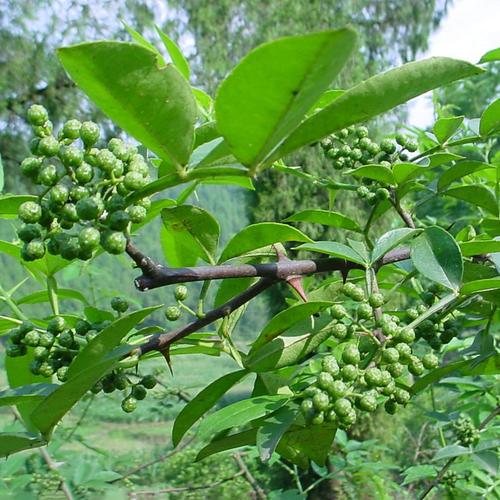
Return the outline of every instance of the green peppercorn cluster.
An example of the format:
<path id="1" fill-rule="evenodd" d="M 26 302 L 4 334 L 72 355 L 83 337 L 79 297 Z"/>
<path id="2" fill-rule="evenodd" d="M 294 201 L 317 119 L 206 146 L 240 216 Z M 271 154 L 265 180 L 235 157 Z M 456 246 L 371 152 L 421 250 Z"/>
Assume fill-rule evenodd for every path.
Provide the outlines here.
<path id="1" fill-rule="evenodd" d="M 379 142 L 370 139 L 368 129 L 363 126 L 357 127 L 351 126 L 336 133 L 322 140 L 321 145 L 327 158 L 331 160 L 332 167 L 336 170 L 348 170 L 370 164 L 377 164 L 391 168 L 393 163 L 409 161 L 408 153 L 416 152 L 418 148 L 417 142 L 401 134 L 396 135 L 395 140 L 385 139 Z M 378 201 L 383 201 L 389 198 L 390 193 L 385 184 L 368 179 L 364 179 L 365 185 L 361 185 L 357 190 L 358 196 L 373 205 Z"/>
<path id="2" fill-rule="evenodd" d="M 18 236 L 24 244 L 21 253 L 24 260 L 31 261 L 42 258 L 46 252 L 71 260 L 76 259 L 89 260 L 100 245 L 108 253 L 119 254 L 125 251 L 126 239 L 131 223 L 141 223 L 145 218 L 152 202 L 145 197 L 131 205 L 127 196 L 143 187 L 149 182 L 149 169 L 145 159 L 134 146 L 126 144 L 118 138 L 112 138 L 104 148 L 95 148 L 100 136 L 99 126 L 92 122 L 81 122 L 73 119 L 66 122 L 55 138 L 47 112 L 42 106 L 34 105 L 28 109 L 28 120 L 36 134 L 30 145 L 32 155 L 21 162 L 22 173 L 43 189 L 36 201 L 28 201 L 19 206 L 18 217 L 25 224 L 18 230 Z"/>
<path id="3" fill-rule="evenodd" d="M 174 291 L 174 297 L 179 305 L 177 306 L 173 305 L 169 306 L 165 309 L 165 316 L 167 320 L 172 322 L 176 321 L 180 319 L 182 315 L 182 311 L 181 309 L 183 301 L 187 298 L 188 294 L 188 290 L 186 286 L 182 285 L 178 285 Z"/>
<path id="4" fill-rule="evenodd" d="M 474 446 L 479 440 L 480 436 L 480 432 L 474 425 L 471 419 L 467 417 L 460 417 L 457 421 L 453 423 L 453 430 L 455 434 L 457 439 L 462 446 Z"/>
<path id="5" fill-rule="evenodd" d="M 91 323 L 83 318 L 77 320 L 74 326 L 69 326 L 64 316 L 54 316 L 48 323 L 45 329 L 35 327 L 31 322 L 24 322 L 19 326 L 10 331 L 9 340 L 6 349 L 6 354 L 11 357 L 25 356 L 30 348 L 32 350 L 33 360 L 30 365 L 30 371 L 34 374 L 49 377 L 56 375 L 59 381 L 63 382 L 67 381 L 67 373 L 70 365 L 79 352 L 104 329 L 111 324 L 110 320 L 95 323 Z M 116 297 L 110 302 L 113 310 L 123 312 L 128 309 L 128 303 L 123 299 Z"/>
<path id="6" fill-rule="evenodd" d="M 110 394 L 117 390 L 124 391 L 124 397 L 121 403 L 122 410 L 127 413 L 131 413 L 137 408 L 138 402 L 145 399 L 147 395 L 147 391 L 154 388 L 157 383 L 157 378 L 150 374 L 137 378 L 136 371 L 120 368 L 111 372 L 97 382 L 91 390 L 95 394 L 102 392 L 106 394 Z M 138 378 L 140 380 L 132 381 Z"/>
<path id="7" fill-rule="evenodd" d="M 51 470 L 49 471 L 44 471 L 43 473 L 35 472 L 30 475 L 31 482 L 30 487 L 37 495 L 37 497 L 48 498 L 53 494 L 52 498 L 57 496 L 57 492 L 59 489 L 63 479 L 61 475 L 58 471 Z"/>
<path id="8" fill-rule="evenodd" d="M 355 423 L 360 412 L 372 412 L 382 405 L 388 413 L 394 414 L 399 405 L 406 405 L 410 400 L 411 395 L 405 382 L 409 375 L 421 376 L 427 370 L 432 370 L 438 366 L 438 358 L 431 352 L 418 355 L 413 346 L 416 338 L 414 330 L 405 325 L 398 316 L 383 313 L 379 310 L 385 302 L 383 294 L 374 293 L 367 298 L 363 289 L 353 283 L 349 282 L 342 286 L 342 292 L 346 299 L 344 303 L 332 306 L 330 312 L 333 319 L 331 324 L 332 352 L 322 356 L 320 364 L 313 361 L 308 369 L 310 373 L 306 382 L 299 375 L 297 390 L 303 416 L 308 423 L 316 425 L 331 421 L 345 430 Z M 349 313 L 344 304 L 350 304 Z"/>

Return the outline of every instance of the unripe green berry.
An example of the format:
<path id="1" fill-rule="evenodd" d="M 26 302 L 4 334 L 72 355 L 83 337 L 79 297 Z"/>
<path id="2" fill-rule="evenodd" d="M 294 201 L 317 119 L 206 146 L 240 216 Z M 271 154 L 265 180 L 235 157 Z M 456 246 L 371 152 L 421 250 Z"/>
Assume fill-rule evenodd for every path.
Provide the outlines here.
<path id="1" fill-rule="evenodd" d="M 415 375 L 419 376 L 423 374 L 424 370 L 424 366 L 422 362 L 419 358 L 415 356 L 411 356 L 408 365 L 408 370 L 414 375 Z"/>
<path id="2" fill-rule="evenodd" d="M 384 139 L 380 144 L 380 149 L 386 153 L 389 154 L 393 154 L 396 150 L 396 146 L 392 140 L 388 139 Z"/>
<path id="3" fill-rule="evenodd" d="M 397 340 L 406 344 L 409 344 L 415 341 L 415 332 L 413 329 L 409 328 L 403 328 L 398 332 L 397 336 Z"/>
<path id="4" fill-rule="evenodd" d="M 334 380 L 333 376 L 330 373 L 326 372 L 322 372 L 318 375 L 317 380 L 317 386 L 321 388 L 321 389 L 328 390 L 331 386 Z"/>
<path id="5" fill-rule="evenodd" d="M 166 308 L 165 314 L 166 318 L 170 321 L 175 321 L 179 319 L 181 315 L 181 313 L 180 309 L 176 306 L 170 306 Z"/>
<path id="6" fill-rule="evenodd" d="M 102 241 L 102 245 L 105 250 L 109 253 L 115 255 L 121 254 L 125 251 L 127 243 L 126 237 L 120 232 L 108 232 L 103 235 Z"/>
<path id="7" fill-rule="evenodd" d="M 21 250 L 21 256 L 23 260 L 28 261 L 32 261 L 40 259 L 44 257 L 45 253 L 45 246 L 43 242 L 36 239 L 24 244 L 23 248 Z"/>
<path id="8" fill-rule="evenodd" d="M 347 312 L 343 305 L 337 304 L 336 304 L 330 309 L 331 315 L 334 319 L 340 320 L 346 316 L 347 316 Z"/>
<path id="9" fill-rule="evenodd" d="M 141 385 L 135 385 L 132 389 L 132 397 L 133 397 L 138 400 L 144 400 L 147 395 L 147 391 L 145 387 Z"/>
<path id="10" fill-rule="evenodd" d="M 375 367 L 370 367 L 372 368 L 369 368 L 365 371 L 364 376 L 365 380 L 368 385 L 373 387 L 376 386 L 380 386 L 381 382 L 381 370 Z"/>
<path id="11" fill-rule="evenodd" d="M 97 124 L 91 121 L 83 122 L 79 131 L 80 137 L 83 143 L 87 148 L 93 146 L 97 142 L 99 138 L 100 132 L 99 128 Z"/>
<path id="12" fill-rule="evenodd" d="M 42 210 L 41 206 L 37 203 L 33 201 L 29 201 L 22 203 L 19 207 L 18 211 L 18 215 L 21 220 L 26 223 L 35 223 L 39 221 L 42 215 Z"/>
<path id="13" fill-rule="evenodd" d="M 139 383 L 148 389 L 152 389 L 156 386 L 157 382 L 157 379 L 152 375 L 145 375 L 140 381 Z"/>
<path id="14" fill-rule="evenodd" d="M 99 151 L 97 158 L 98 165 L 100 169 L 109 174 L 112 172 L 116 165 L 117 159 L 111 151 L 107 149 L 104 149 Z"/>
<path id="15" fill-rule="evenodd" d="M 312 399 L 314 407 L 317 411 L 326 411 L 328 408 L 330 404 L 330 399 L 327 393 L 323 392 L 318 392 L 320 393 L 315 394 Z"/>
<path id="16" fill-rule="evenodd" d="M 334 404 L 334 409 L 336 414 L 340 417 L 344 417 L 348 415 L 352 411 L 352 407 L 351 403 L 348 399 L 344 398 L 339 398 L 341 399 L 336 400 Z"/>
<path id="17" fill-rule="evenodd" d="M 385 411 L 389 414 L 392 415 L 394 415 L 395 414 L 397 410 L 397 406 L 396 402 L 390 399 L 388 400 L 387 400 L 384 406 Z"/>
<path id="18" fill-rule="evenodd" d="M 122 210 L 118 210 L 118 211 L 111 213 L 107 220 L 108 224 L 110 228 L 117 231 L 121 231 L 125 230 L 128 225 L 130 221 L 130 217 L 128 213 Z"/>
<path id="19" fill-rule="evenodd" d="M 343 381 L 339 380 L 335 380 L 329 389 L 328 392 L 334 399 L 337 399 L 343 397 L 347 392 L 347 387 L 345 383 Z"/>
<path id="20" fill-rule="evenodd" d="M 345 363 L 349 364 L 356 365 L 359 363 L 361 358 L 359 350 L 357 346 L 353 344 L 347 344 L 344 349 L 342 355 L 342 359 Z"/>
<path id="21" fill-rule="evenodd" d="M 399 353 L 396 348 L 390 347 L 389 347 L 382 352 L 382 360 L 386 363 L 390 364 L 391 363 L 395 363 L 399 361 Z"/>
<path id="22" fill-rule="evenodd" d="M 338 376 L 340 369 L 337 361 L 335 357 L 330 355 L 323 358 L 321 363 L 322 365 L 322 370 L 325 372 L 329 373 L 334 377 Z"/>
<path id="23" fill-rule="evenodd" d="M 142 223 L 145 219 L 147 215 L 147 212 L 145 208 L 141 206 L 136 205 L 128 208 L 127 211 L 130 217 L 131 222 L 136 223 Z"/>
<path id="24" fill-rule="evenodd" d="M 358 406 L 361 410 L 369 412 L 372 412 L 376 410 L 377 404 L 376 399 L 373 395 L 369 394 L 365 395 L 358 400 Z"/>
<path id="25" fill-rule="evenodd" d="M 397 362 L 389 364 L 386 368 L 387 370 L 394 378 L 397 378 L 402 375 L 404 368 L 404 367 L 401 363 Z"/>
<path id="26" fill-rule="evenodd" d="M 64 259 L 69 260 L 73 260 L 77 258 L 81 249 L 78 241 L 76 238 L 72 238 L 66 242 L 65 242 L 60 245 L 60 254 Z"/>
<path id="27" fill-rule="evenodd" d="M 116 311 L 121 313 L 125 313 L 128 310 L 129 306 L 128 302 L 124 299 L 120 297 L 114 297 L 111 301 L 111 308 Z"/>
<path id="28" fill-rule="evenodd" d="M 187 298 L 188 292 L 187 287 L 183 285 L 178 285 L 180 286 L 177 286 L 174 293 L 175 299 L 179 301 L 183 301 Z"/>
<path id="29" fill-rule="evenodd" d="M 137 172 L 128 172 L 125 176 L 123 181 L 124 187 L 130 191 L 138 190 L 145 186 L 147 181 L 142 175 Z"/>
<path id="30" fill-rule="evenodd" d="M 134 411 L 137 407 L 137 401 L 134 397 L 129 396 L 122 401 L 121 406 L 122 410 L 127 413 L 130 413 Z"/>
<path id="31" fill-rule="evenodd" d="M 396 344 L 395 348 L 399 353 L 400 357 L 400 361 L 407 362 L 412 352 L 411 348 L 408 344 L 399 342 L 401 343 Z"/>
<path id="32" fill-rule="evenodd" d="M 437 356 L 432 353 L 427 353 L 422 359 L 423 366 L 427 369 L 430 370 L 437 368 L 439 365 L 439 360 Z"/>
<path id="33" fill-rule="evenodd" d="M 26 346 L 22 344 L 8 344 L 6 348 L 6 355 L 9 357 L 20 357 L 25 355 L 27 351 Z"/>
<path id="34" fill-rule="evenodd" d="M 27 224 L 23 226 L 18 230 L 18 236 L 23 242 L 27 243 L 35 239 L 39 239 L 41 236 L 41 232 L 39 226 L 35 224 Z"/>
<path id="35" fill-rule="evenodd" d="M 102 202 L 96 197 L 89 197 L 81 200 L 77 202 L 76 207 L 77 213 L 80 219 L 87 221 L 94 220 L 99 217 L 102 213 L 103 209 Z"/>
<path id="36" fill-rule="evenodd" d="M 347 326 L 341 323 L 336 324 L 332 326 L 331 334 L 336 338 L 340 340 L 345 338 L 347 335 L 348 331 Z"/>
<path id="37" fill-rule="evenodd" d="M 341 370 L 341 375 L 343 380 L 347 382 L 355 381 L 358 376 L 358 370 L 356 366 L 350 364 L 346 364 Z"/>
<path id="38" fill-rule="evenodd" d="M 370 319 L 373 317 L 373 313 L 372 309 L 369 304 L 365 303 L 363 303 L 358 306 L 357 310 L 357 314 L 359 319 L 363 319 L 365 320 Z"/>
<path id="39" fill-rule="evenodd" d="M 84 155 L 82 150 L 74 146 L 62 146 L 59 151 L 59 157 L 64 166 L 69 167 L 78 167 L 82 164 Z"/>
<path id="40" fill-rule="evenodd" d="M 53 345 L 55 340 L 55 336 L 52 333 L 48 332 L 44 332 L 46 333 L 41 333 L 39 337 L 39 346 L 49 348 Z"/>
<path id="41" fill-rule="evenodd" d="M 44 107 L 40 105 L 34 104 L 28 110 L 27 114 L 27 118 L 30 124 L 36 126 L 42 126 L 48 119 L 48 115 L 47 111 Z"/>
<path id="42" fill-rule="evenodd" d="M 59 153 L 60 146 L 59 142 L 52 136 L 48 136 L 41 139 L 38 144 L 37 153 L 41 155 L 49 157 L 55 156 Z"/>
<path id="43" fill-rule="evenodd" d="M 91 326 L 89 322 L 85 320 L 81 319 L 80 319 L 76 322 L 75 329 L 75 333 L 82 336 L 86 335 L 90 330 Z"/>
<path id="44" fill-rule="evenodd" d="M 69 199 L 69 191 L 67 187 L 61 184 L 58 184 L 52 188 L 50 192 L 49 199 L 50 203 L 55 207 L 56 206 L 62 207 Z"/>
<path id="45" fill-rule="evenodd" d="M 40 338 L 40 334 L 35 331 L 31 331 L 25 334 L 23 341 L 22 340 L 23 344 L 31 347 L 35 347 L 38 346 Z"/>
<path id="46" fill-rule="evenodd" d="M 397 403 L 404 405 L 408 403 L 411 397 L 409 392 L 402 388 L 398 387 L 397 386 L 394 392 L 394 398 Z"/>
<path id="47" fill-rule="evenodd" d="M 75 177 L 77 181 L 81 184 L 86 184 L 90 182 L 93 178 L 94 176 L 94 170 L 92 166 L 85 162 L 84 161 L 75 171 Z"/>
<path id="48" fill-rule="evenodd" d="M 81 122 L 75 119 L 71 119 L 66 122 L 63 127 L 62 132 L 63 137 L 73 140 L 75 140 L 79 138 L 81 126 Z"/>

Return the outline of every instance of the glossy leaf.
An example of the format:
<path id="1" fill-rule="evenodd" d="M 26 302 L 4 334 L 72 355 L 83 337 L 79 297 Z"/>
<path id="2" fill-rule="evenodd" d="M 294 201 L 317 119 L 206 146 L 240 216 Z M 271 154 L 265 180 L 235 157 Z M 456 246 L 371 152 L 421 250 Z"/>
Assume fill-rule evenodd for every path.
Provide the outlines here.
<path id="1" fill-rule="evenodd" d="M 311 301 L 304 303 L 300 303 L 282 311 L 275 315 L 265 326 L 255 341 L 253 342 L 251 352 L 275 338 L 296 324 L 305 320 L 311 328 L 314 324 L 314 319 L 312 316 L 332 305 L 332 302 L 318 301 L 319 302 Z"/>
<path id="2" fill-rule="evenodd" d="M 245 370 L 241 370 L 224 375 L 207 386 L 190 401 L 188 402 L 177 416 L 174 423 L 172 431 L 172 441 L 174 446 L 178 445 L 182 438 L 191 427 L 209 410 L 214 406 L 225 393 L 244 378 L 249 372 Z"/>
<path id="3" fill-rule="evenodd" d="M 353 30 L 346 28 L 338 30 L 284 38 L 264 44 L 250 52 L 235 68 L 220 86 L 215 103 L 215 109 L 218 129 L 224 137 L 232 151 L 241 163 L 248 166 L 260 165 L 269 155 L 296 127 L 338 74 L 346 62 L 354 47 L 356 35 Z"/>
<path id="4" fill-rule="evenodd" d="M 310 238 L 297 229 L 285 224 L 268 222 L 264 222 L 248 226 L 238 233 L 230 240 L 220 256 L 219 262 L 221 263 L 255 249 L 274 244 L 288 241 L 311 242 Z"/>
<path id="5" fill-rule="evenodd" d="M 195 459 L 196 462 L 214 454 L 229 450 L 251 445 L 255 445 L 256 441 L 256 436 L 257 428 L 248 430 L 226 436 L 213 440 L 206 446 L 200 450 Z"/>
<path id="6" fill-rule="evenodd" d="M 43 438 L 29 433 L 0 433 L 0 457 L 7 457 L 12 454 L 20 451 L 39 447 L 46 444 Z"/>
<path id="7" fill-rule="evenodd" d="M 465 367 L 469 364 L 469 360 L 460 360 L 462 361 L 457 361 L 438 368 L 430 372 L 416 381 L 411 388 L 411 392 L 414 394 L 418 394 L 431 384 L 438 381 L 442 378 L 455 371 Z"/>
<path id="8" fill-rule="evenodd" d="M 50 302 L 48 290 L 42 290 L 24 296 L 17 300 L 17 305 L 28 304 L 33 304 L 46 302 Z M 88 304 L 86 297 L 79 291 L 70 289 L 58 288 L 56 294 L 59 299 L 75 300 L 83 303 Z"/>
<path id="9" fill-rule="evenodd" d="M 216 434 L 221 431 L 234 427 L 238 427 L 258 418 L 274 412 L 286 404 L 290 400 L 289 396 L 279 395 L 272 395 L 270 396 L 260 396 L 242 400 L 225 407 L 210 415 L 205 419 L 201 423 L 198 430 L 198 436 L 202 439 L 208 438 Z"/>
<path id="10" fill-rule="evenodd" d="M 463 122 L 465 116 L 459 116 L 455 117 L 450 117 L 438 119 L 435 123 L 433 129 L 434 134 L 438 140 L 441 144 L 445 143 L 448 139 L 454 135 L 459 128 Z"/>
<path id="11" fill-rule="evenodd" d="M 267 462 L 270 459 L 283 435 L 291 425 L 295 419 L 298 413 L 298 408 L 295 408 L 286 406 L 280 409 L 260 426 L 257 431 L 256 442 L 260 457 L 263 462 Z"/>
<path id="12" fill-rule="evenodd" d="M 168 157 L 177 165 L 187 165 L 192 148 L 194 136 L 194 125 L 196 117 L 196 103 L 189 85 L 185 79 L 173 65 L 161 65 L 156 53 L 142 46 L 130 43 L 102 41 L 79 44 L 59 49 L 58 54 L 63 66 L 75 82 L 114 122 L 160 157 Z"/>
<path id="13" fill-rule="evenodd" d="M 500 240 L 475 240 L 461 243 L 460 246 L 462 253 L 465 257 L 468 257 L 476 255 L 494 253 L 500 252 Z"/>
<path id="14" fill-rule="evenodd" d="M 5 390 L 0 392 L 0 406 L 13 405 L 17 405 L 29 401 L 37 401 L 39 402 L 56 389 L 59 385 L 44 383 L 39 383 L 37 384 L 31 384 Z"/>
<path id="15" fill-rule="evenodd" d="M 214 263 L 220 232 L 219 224 L 211 214 L 202 208 L 190 205 L 182 205 L 163 209 L 161 214 L 167 237 L 162 242 L 165 255 L 170 265 L 179 267 L 192 264 L 199 258 L 207 262 Z"/>
<path id="16" fill-rule="evenodd" d="M 312 209 L 311 209 L 298 212 L 286 219 L 285 222 L 311 222 L 333 227 L 338 227 L 357 232 L 361 232 L 361 229 L 358 223 L 343 214 L 326 210 Z"/>
<path id="17" fill-rule="evenodd" d="M 436 57 L 416 62 L 412 62 L 373 77 L 348 90 L 325 108 L 304 121 L 278 149 L 272 158 L 277 159 L 303 146 L 316 141 L 334 132 L 350 125 L 365 121 L 408 101 L 430 90 L 460 79 L 482 73 L 482 69 L 464 61 L 447 58 Z"/>
<path id="18" fill-rule="evenodd" d="M 500 60 L 500 47 L 489 51 L 482 56 L 479 62 L 479 63 L 483 63 L 496 61 Z"/>
<path id="19" fill-rule="evenodd" d="M 406 228 L 399 228 L 387 232 L 377 240 L 371 254 L 371 262 L 373 263 L 385 255 L 386 253 L 419 234 L 422 230 Z"/>
<path id="20" fill-rule="evenodd" d="M 500 290 L 500 278 L 490 278 L 488 279 L 483 279 L 471 281 L 463 285 L 460 291 L 462 294 L 466 295 L 488 291 L 496 290 Z"/>
<path id="21" fill-rule="evenodd" d="M 439 449 L 433 458 L 433 461 L 436 461 L 464 455 L 471 454 L 472 450 L 470 448 L 457 445 L 450 445 L 443 448 Z"/>
<path id="22" fill-rule="evenodd" d="M 190 76 L 190 69 L 188 64 L 181 51 L 175 42 L 168 37 L 158 26 L 155 26 L 156 30 L 162 41 L 173 63 L 186 80 L 189 80 Z"/>
<path id="23" fill-rule="evenodd" d="M 346 245 L 339 243 L 327 241 L 318 241 L 320 242 L 309 243 L 301 245 L 295 249 L 321 253 L 344 259 L 364 266 L 366 263 L 360 254 Z"/>
<path id="24" fill-rule="evenodd" d="M 479 129 L 482 136 L 485 136 L 492 133 L 497 131 L 500 127 L 500 98 L 498 98 L 487 107 L 483 113 L 480 120 L 480 125 Z"/>
<path id="25" fill-rule="evenodd" d="M 394 178 L 395 182 L 399 185 L 420 175 L 428 171 L 428 167 L 424 167 L 424 166 L 413 163 L 408 163 L 405 162 L 393 164 L 392 171 Z"/>
<path id="26" fill-rule="evenodd" d="M 445 152 L 439 152 L 441 153 L 436 153 L 428 156 L 429 164 L 428 166 L 431 168 L 439 166 L 448 163 L 452 161 L 456 161 L 464 159 L 465 157 L 453 153 Z"/>
<path id="27" fill-rule="evenodd" d="M 498 217 L 498 207 L 495 195 L 489 188 L 483 185 L 476 184 L 474 185 L 468 185 L 451 188 L 445 191 L 444 194 L 475 205 L 484 209 L 494 215 Z"/>
<path id="28" fill-rule="evenodd" d="M 444 172 L 439 179 L 438 184 L 438 188 L 440 191 L 444 189 L 453 182 L 466 176 L 478 171 L 486 169 L 490 169 L 494 168 L 493 166 L 483 162 L 471 160 L 469 161 L 465 161 L 459 162 Z"/>
<path id="29" fill-rule="evenodd" d="M 393 185 L 396 183 L 393 173 L 391 169 L 382 165 L 377 165 L 374 164 L 370 165 L 365 165 L 347 172 L 356 177 L 362 177 L 370 179 L 375 180 L 382 183 Z"/>
<path id="30" fill-rule="evenodd" d="M 345 92 L 345 90 L 336 89 L 332 89 L 324 92 L 310 109 L 305 116 L 309 116 L 317 112 L 322 109 L 328 105 Z"/>
<path id="31" fill-rule="evenodd" d="M 155 53 L 162 63 L 165 64 L 165 63 L 161 54 L 155 46 L 151 43 L 141 34 L 133 28 L 124 22 L 122 22 L 126 30 L 129 34 L 133 40 L 141 46 Z"/>
<path id="32" fill-rule="evenodd" d="M 437 226 L 432 226 L 424 230 L 424 232 L 413 241 L 411 247 L 411 258 L 417 270 L 427 278 L 453 290 L 458 290 L 461 284 L 463 272 L 463 266 L 462 257 L 459 246 L 451 235 L 443 229 Z"/>

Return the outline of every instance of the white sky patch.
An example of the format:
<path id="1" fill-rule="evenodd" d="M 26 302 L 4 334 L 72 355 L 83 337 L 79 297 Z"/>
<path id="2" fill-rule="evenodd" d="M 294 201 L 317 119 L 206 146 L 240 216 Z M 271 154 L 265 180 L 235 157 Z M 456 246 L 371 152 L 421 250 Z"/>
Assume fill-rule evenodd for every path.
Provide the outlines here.
<path id="1" fill-rule="evenodd" d="M 481 56 L 488 51 L 500 46 L 500 0 L 455 0 L 450 7 L 447 16 L 443 19 L 439 28 L 430 38 L 428 51 L 419 58 L 435 56 L 446 56 L 466 60 L 473 63 L 477 63 Z M 432 124 L 434 119 L 430 92 L 415 99 L 409 106 L 409 125 L 425 128 Z"/>

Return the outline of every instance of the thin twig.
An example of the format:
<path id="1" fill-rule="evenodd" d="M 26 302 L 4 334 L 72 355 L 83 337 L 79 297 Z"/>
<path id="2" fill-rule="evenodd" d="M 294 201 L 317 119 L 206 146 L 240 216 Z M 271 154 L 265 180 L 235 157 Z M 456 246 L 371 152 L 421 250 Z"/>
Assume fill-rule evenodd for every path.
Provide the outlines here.
<path id="1" fill-rule="evenodd" d="M 444 465 L 436 477 L 434 481 L 430 484 L 419 498 L 419 500 L 423 500 L 432 490 L 435 487 L 439 484 L 447 471 L 458 457 L 456 456 L 450 458 Z M 484 429 L 489 423 L 492 420 L 498 415 L 500 414 L 500 406 L 498 406 L 479 424 L 478 430 Z"/>
<path id="2" fill-rule="evenodd" d="M 234 453 L 233 458 L 237 464 L 244 476 L 247 481 L 251 486 L 255 492 L 257 498 L 261 500 L 266 500 L 266 495 L 263 489 L 259 485 L 257 481 L 253 476 L 249 470 L 242 457 L 241 453 Z"/>
<path id="3" fill-rule="evenodd" d="M 69 433 L 66 437 L 65 439 L 69 441 L 79 427 L 82 423 L 86 416 L 90 408 L 90 407 L 94 400 L 95 395 L 93 394 L 92 394 L 79 419 L 76 423 L 71 429 Z"/>
<path id="4" fill-rule="evenodd" d="M 132 352 L 141 355 L 142 355 L 154 350 L 167 353 L 170 345 L 176 341 L 188 335 L 201 329 L 217 320 L 227 316 L 275 283 L 275 280 L 268 278 L 263 278 L 251 287 L 219 307 L 210 311 L 203 317 L 175 330 L 159 334 L 153 336 L 144 344 Z"/>

